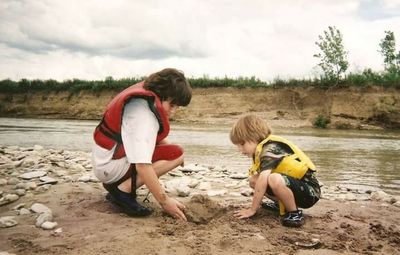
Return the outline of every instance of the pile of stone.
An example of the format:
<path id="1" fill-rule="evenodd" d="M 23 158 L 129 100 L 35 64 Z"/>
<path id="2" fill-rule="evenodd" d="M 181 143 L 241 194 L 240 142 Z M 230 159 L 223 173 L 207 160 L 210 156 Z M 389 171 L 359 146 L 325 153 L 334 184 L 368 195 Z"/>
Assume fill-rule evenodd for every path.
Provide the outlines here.
<path id="1" fill-rule="evenodd" d="M 53 229 L 57 227 L 51 210 L 44 205 L 35 202 L 35 195 L 48 191 L 52 186 L 67 182 L 96 183 L 100 181 L 93 175 L 89 152 L 46 149 L 38 145 L 29 148 L 25 148 L 14 146 L 0 147 L 0 217 L 0 227 L 11 227 L 16 225 L 18 216 L 33 213 L 37 214 L 35 225 L 43 229 Z M 253 191 L 248 185 L 247 174 L 245 170 L 241 173 L 234 173 L 223 166 L 210 166 L 195 164 L 189 164 L 184 167 L 179 167 L 161 178 L 161 182 L 164 186 L 167 192 L 173 196 L 184 197 L 193 196 L 197 194 L 207 195 L 228 203 L 233 202 L 251 202 Z M 400 200 L 398 196 L 393 196 L 379 190 L 359 190 L 341 186 L 322 187 L 323 199 L 343 201 L 378 201 L 388 205 L 400 206 Z M 13 207 L 11 212 L 1 211 L 2 206 L 17 202 L 21 197 L 25 197 L 30 203 L 19 204 Z M 143 188 L 138 191 L 145 195 L 149 192 Z"/>

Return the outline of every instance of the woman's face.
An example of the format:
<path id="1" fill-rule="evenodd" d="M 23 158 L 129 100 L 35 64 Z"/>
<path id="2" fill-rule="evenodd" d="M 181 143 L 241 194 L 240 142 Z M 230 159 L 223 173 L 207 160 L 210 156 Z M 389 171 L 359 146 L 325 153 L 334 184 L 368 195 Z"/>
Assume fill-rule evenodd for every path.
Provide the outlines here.
<path id="1" fill-rule="evenodd" d="M 175 113 L 179 106 L 171 103 L 171 100 L 165 100 L 167 101 L 162 101 L 162 106 L 168 117 L 170 117 Z"/>

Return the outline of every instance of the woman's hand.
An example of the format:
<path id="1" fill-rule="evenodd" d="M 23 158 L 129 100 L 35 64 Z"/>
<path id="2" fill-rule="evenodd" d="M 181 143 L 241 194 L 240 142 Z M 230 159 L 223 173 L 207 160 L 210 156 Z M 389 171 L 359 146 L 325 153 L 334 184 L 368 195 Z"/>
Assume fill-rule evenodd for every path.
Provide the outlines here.
<path id="1" fill-rule="evenodd" d="M 255 215 L 256 211 L 256 210 L 251 209 L 253 208 L 247 208 L 249 209 L 245 209 L 239 210 L 234 212 L 234 216 L 237 218 L 242 219 L 248 218 L 254 215 Z"/>
<path id="2" fill-rule="evenodd" d="M 165 201 L 161 202 L 160 204 L 165 211 L 169 214 L 175 218 L 182 219 L 180 220 L 187 221 L 187 219 L 183 211 L 185 210 L 185 206 L 181 203 L 173 198 L 167 197 Z"/>

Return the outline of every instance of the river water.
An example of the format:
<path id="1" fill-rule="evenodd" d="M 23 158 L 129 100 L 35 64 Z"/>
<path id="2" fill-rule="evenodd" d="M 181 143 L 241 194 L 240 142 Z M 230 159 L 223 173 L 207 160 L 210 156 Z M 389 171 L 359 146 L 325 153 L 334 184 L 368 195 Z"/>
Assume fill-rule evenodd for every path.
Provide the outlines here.
<path id="1" fill-rule="evenodd" d="M 362 190 L 372 190 L 381 189 L 390 194 L 400 195 L 400 131 L 326 130 L 307 128 L 294 128 L 296 129 L 274 130 L 275 134 L 282 135 L 295 143 L 307 153 L 318 168 L 318 178 L 326 185 L 341 185 Z M 98 121 L 32 119 L 0 118 L 0 145 L 7 146 L 14 145 L 24 147 L 29 147 L 37 144 L 49 148 L 72 150 L 90 151 L 92 144 L 92 133 Z M 185 148 L 186 163 L 196 163 L 213 166 L 224 166 L 233 173 L 246 173 L 251 161 L 237 151 L 236 147 L 230 143 L 229 136 L 230 126 L 218 126 L 199 124 L 172 124 L 169 141 L 179 144 Z"/>

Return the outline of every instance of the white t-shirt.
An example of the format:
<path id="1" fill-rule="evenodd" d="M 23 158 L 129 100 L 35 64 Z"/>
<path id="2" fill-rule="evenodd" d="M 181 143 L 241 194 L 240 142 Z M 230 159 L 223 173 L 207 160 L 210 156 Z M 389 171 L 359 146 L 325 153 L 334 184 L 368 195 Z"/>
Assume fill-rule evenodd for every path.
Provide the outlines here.
<path id="1" fill-rule="evenodd" d="M 152 163 L 152 158 L 154 151 L 159 125 L 157 118 L 151 110 L 146 99 L 136 98 L 127 103 L 125 106 L 122 119 L 121 135 L 125 150 L 126 156 L 120 159 L 113 160 L 112 158 L 115 148 L 115 147 L 110 150 L 105 149 L 95 144 L 92 150 L 92 164 L 94 168 L 94 172 L 97 178 L 104 183 L 112 183 L 117 181 L 124 176 L 130 165 L 136 163 Z"/>

